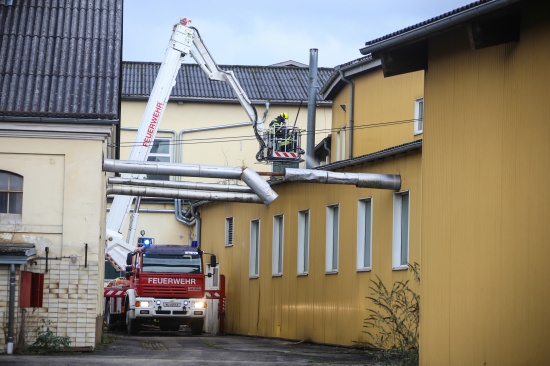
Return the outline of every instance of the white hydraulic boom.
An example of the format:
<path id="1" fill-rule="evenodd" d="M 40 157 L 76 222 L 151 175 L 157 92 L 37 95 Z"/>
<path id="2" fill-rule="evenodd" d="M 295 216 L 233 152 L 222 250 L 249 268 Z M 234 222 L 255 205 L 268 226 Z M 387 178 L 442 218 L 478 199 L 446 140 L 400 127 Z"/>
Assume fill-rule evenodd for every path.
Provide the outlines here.
<path id="1" fill-rule="evenodd" d="M 272 152 L 274 148 L 269 148 L 265 142 L 270 141 L 268 132 L 264 129 L 264 123 L 268 110 L 269 104 L 267 104 L 262 120 L 258 121 L 257 112 L 232 71 L 221 70 L 214 61 L 203 42 L 197 29 L 190 26 L 191 20 L 184 18 L 174 26 L 172 35 L 152 90 L 128 160 L 146 162 L 153 143 L 183 59 L 187 54 L 192 57 L 211 80 L 225 81 L 229 84 L 253 124 L 255 135 L 260 145 L 260 150 L 256 156 L 257 160 L 269 160 L 264 158 L 264 151 Z M 130 227 L 126 240 L 122 240 L 122 227 L 134 198 L 130 196 L 117 195 L 113 200 L 107 219 L 107 257 L 120 271 L 125 267 L 126 255 L 134 249 L 132 245 L 136 229 L 138 209 L 134 214 L 130 222 Z M 134 179 L 144 178 L 138 174 L 124 173 L 121 178 Z M 192 45 L 196 48 L 198 54 L 191 49 Z"/>

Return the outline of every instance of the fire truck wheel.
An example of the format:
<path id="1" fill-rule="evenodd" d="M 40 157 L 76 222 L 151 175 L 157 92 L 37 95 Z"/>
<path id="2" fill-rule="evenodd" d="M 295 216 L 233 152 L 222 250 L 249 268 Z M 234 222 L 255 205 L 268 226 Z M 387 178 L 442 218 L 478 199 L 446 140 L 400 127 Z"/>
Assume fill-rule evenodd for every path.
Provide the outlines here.
<path id="1" fill-rule="evenodd" d="M 204 320 L 202 319 L 195 319 L 197 320 L 193 320 L 190 325 L 192 335 L 201 335 L 204 323 Z"/>
<path id="2" fill-rule="evenodd" d="M 110 314 L 110 301 L 111 300 L 107 299 L 105 305 L 105 313 L 104 311 L 105 322 L 106 326 L 109 331 L 115 330 L 116 326 L 116 320 L 114 316 Z"/>
<path id="3" fill-rule="evenodd" d="M 127 312 L 126 313 L 126 321 L 127 333 L 130 335 L 134 335 L 138 333 L 140 329 L 140 324 L 138 320 L 136 319 L 131 319 L 129 315 L 131 313 Z"/>

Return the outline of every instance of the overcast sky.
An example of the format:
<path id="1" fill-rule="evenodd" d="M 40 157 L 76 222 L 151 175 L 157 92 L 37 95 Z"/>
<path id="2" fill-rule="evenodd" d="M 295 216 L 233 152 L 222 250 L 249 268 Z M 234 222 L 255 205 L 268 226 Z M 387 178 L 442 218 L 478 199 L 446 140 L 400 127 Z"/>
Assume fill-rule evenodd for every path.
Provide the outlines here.
<path id="1" fill-rule="evenodd" d="M 275 1 L 257 0 L 234 0 L 230 1 L 196 0 L 192 1 L 180 0 L 125 0 L 124 11 L 124 34 L 123 61 L 162 61 L 174 24 L 184 17 L 192 20 L 192 26 L 198 29 L 204 42 L 217 63 L 221 65 L 269 65 L 289 60 L 309 64 L 310 48 L 318 48 L 318 67 L 333 67 L 362 57 L 359 51 L 366 42 L 410 26 L 473 2 L 472 0 L 282 0 Z"/>

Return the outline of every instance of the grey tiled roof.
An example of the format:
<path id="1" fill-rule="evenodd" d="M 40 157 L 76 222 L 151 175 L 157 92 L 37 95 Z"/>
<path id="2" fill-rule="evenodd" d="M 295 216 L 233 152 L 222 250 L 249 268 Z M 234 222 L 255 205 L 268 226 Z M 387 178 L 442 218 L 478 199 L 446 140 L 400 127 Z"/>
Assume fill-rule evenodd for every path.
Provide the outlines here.
<path id="1" fill-rule="evenodd" d="M 495 0 L 479 0 L 448 12 L 419 23 L 397 31 L 386 35 L 382 37 L 369 41 L 365 42 L 366 47 L 367 46 L 378 43 L 385 40 L 389 39 L 414 30 L 427 25 L 441 20 L 447 18 L 464 11 L 485 3 L 490 2 Z"/>
<path id="2" fill-rule="evenodd" d="M 0 116 L 25 116 L 51 118 L 92 119 L 112 120 L 119 118 L 119 107 L 122 31 L 122 16 L 123 0 L 17 0 L 10 6 L 0 6 Z"/>
<path id="3" fill-rule="evenodd" d="M 273 103 L 295 103 L 301 101 L 307 102 L 309 85 L 309 72 L 308 68 L 295 67 L 226 65 L 219 65 L 220 69 L 233 71 L 237 79 L 249 97 L 253 101 L 269 101 Z M 171 99 L 208 100 L 236 100 L 232 90 L 227 83 L 209 80 L 206 75 L 198 65 L 184 63 L 180 69 L 171 95 Z M 123 62 L 123 73 L 122 98 L 147 98 L 153 86 L 157 74 L 161 63 L 141 62 Z M 318 89 L 327 81 L 333 71 L 333 68 L 318 68 Z M 317 100 L 322 102 L 322 98 L 318 93 Z"/>

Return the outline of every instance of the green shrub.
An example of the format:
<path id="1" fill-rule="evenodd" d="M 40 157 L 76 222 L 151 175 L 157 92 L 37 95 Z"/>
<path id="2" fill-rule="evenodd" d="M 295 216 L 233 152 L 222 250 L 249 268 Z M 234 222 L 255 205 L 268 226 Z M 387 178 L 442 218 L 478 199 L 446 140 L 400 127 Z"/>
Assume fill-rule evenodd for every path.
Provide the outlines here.
<path id="1" fill-rule="evenodd" d="M 371 296 L 366 297 L 375 305 L 367 309 L 369 315 L 364 321 L 364 327 L 371 340 L 368 345 L 381 351 L 376 353 L 380 359 L 392 364 L 411 365 L 419 365 L 419 334 L 420 296 L 409 287 L 409 281 L 399 281 L 394 283 L 391 292 L 377 275 L 377 280 L 371 280 Z M 414 275 L 415 281 L 420 285 L 419 266 L 416 262 L 413 266 L 409 264 L 409 269 Z"/>
<path id="2" fill-rule="evenodd" d="M 66 336 L 58 336 L 54 334 L 50 328 L 51 321 L 42 319 L 41 324 L 38 329 L 38 334 L 37 338 L 33 344 L 28 347 L 28 351 L 31 353 L 40 354 L 49 354 L 68 350 L 70 346 L 71 342 L 70 338 Z"/>

